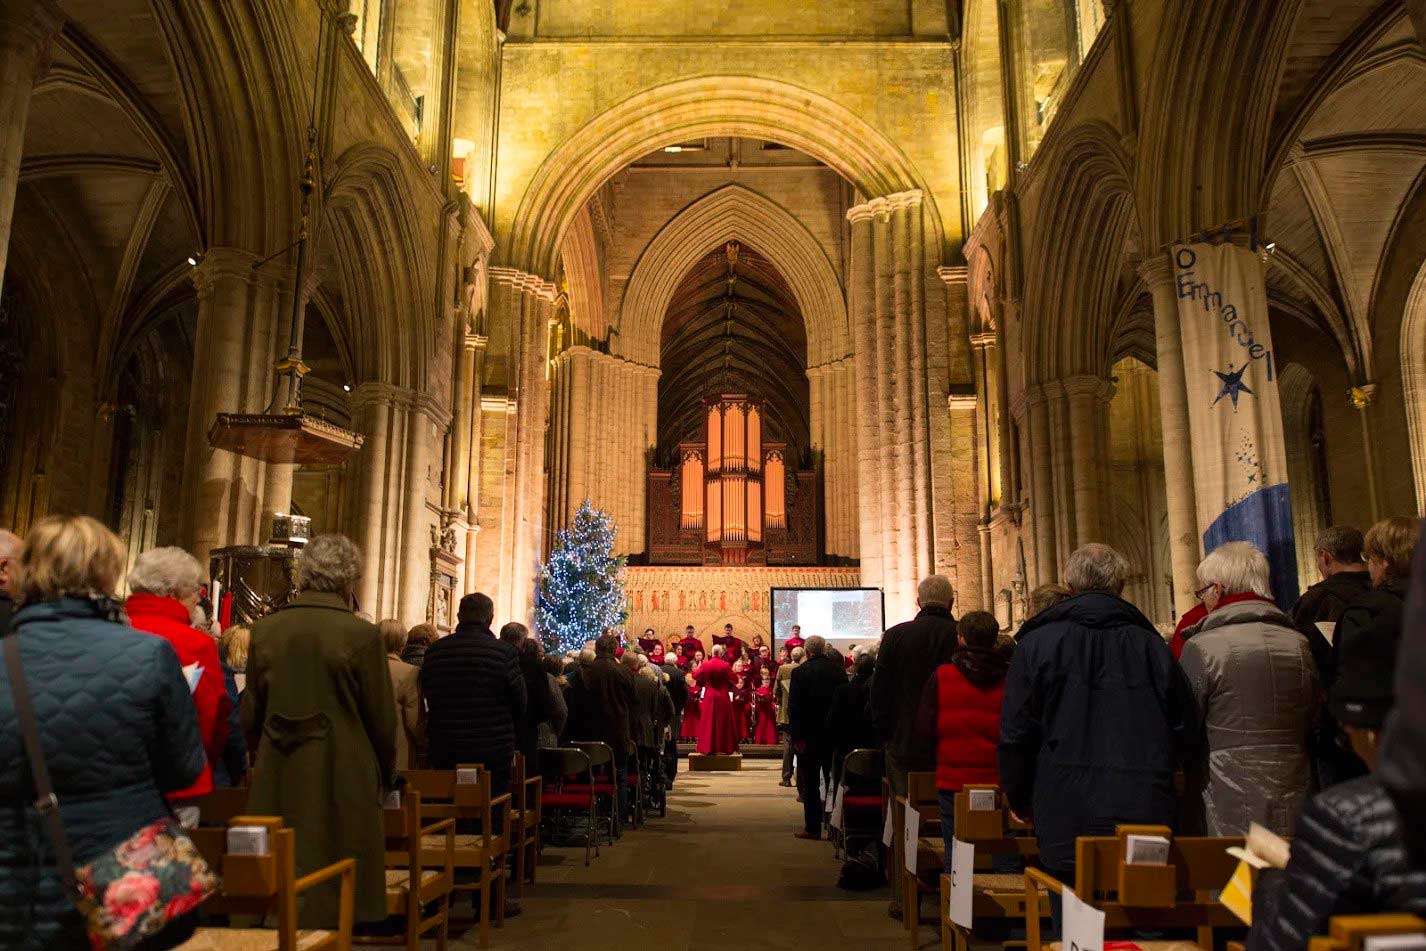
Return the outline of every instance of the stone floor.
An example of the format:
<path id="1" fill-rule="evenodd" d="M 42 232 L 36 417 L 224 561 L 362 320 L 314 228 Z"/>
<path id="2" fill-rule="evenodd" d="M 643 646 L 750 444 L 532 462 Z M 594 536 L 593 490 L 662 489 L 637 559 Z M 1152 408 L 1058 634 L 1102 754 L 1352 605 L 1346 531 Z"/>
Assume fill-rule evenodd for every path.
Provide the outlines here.
<path id="1" fill-rule="evenodd" d="M 905 932 L 886 915 L 889 892 L 853 893 L 836 888 L 838 868 L 829 843 L 794 840 L 792 833 L 801 827 L 801 808 L 792 789 L 777 786 L 779 762 L 750 760 L 739 773 L 680 773 L 665 819 L 654 818 L 642 829 L 628 834 L 585 868 L 582 849 L 546 848 L 535 886 L 524 893 L 523 914 L 492 933 L 491 948 L 501 951 L 595 951 L 648 948 L 663 951 L 827 951 L 846 948 L 874 950 L 907 947 Z M 453 948 L 479 948 L 478 931 L 457 923 L 451 930 Z M 921 932 L 923 946 L 932 946 L 937 938 L 929 926 Z M 469 907 L 457 905 L 457 918 Z"/>

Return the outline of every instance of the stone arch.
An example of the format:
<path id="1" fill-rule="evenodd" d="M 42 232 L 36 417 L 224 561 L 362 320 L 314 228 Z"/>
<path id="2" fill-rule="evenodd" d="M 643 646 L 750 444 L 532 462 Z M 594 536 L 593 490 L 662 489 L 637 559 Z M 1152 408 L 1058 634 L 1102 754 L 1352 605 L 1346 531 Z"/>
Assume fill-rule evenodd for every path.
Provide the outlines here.
<path id="1" fill-rule="evenodd" d="M 931 192 L 904 154 L 886 135 L 850 110 L 819 94 L 785 82 L 746 76 L 711 76 L 677 81 L 648 89 L 609 109 L 586 124 L 546 157 L 528 184 L 513 221 L 505 259 L 508 265 L 542 276 L 556 274 L 562 238 L 576 215 L 601 184 L 638 158 L 664 146 L 702 137 L 739 136 L 780 142 L 806 153 L 833 168 L 868 198 L 919 190 L 934 233 L 938 258 L 943 241 L 941 220 Z"/>
<path id="2" fill-rule="evenodd" d="M 395 155 L 376 146 L 357 146 L 344 153 L 334 165 L 326 188 L 314 252 L 314 261 L 327 251 L 333 256 L 349 323 L 343 334 L 350 349 L 356 383 L 377 381 L 423 389 L 432 339 L 430 275 L 421 265 L 421 249 L 411 225 L 416 213 Z"/>
<path id="3" fill-rule="evenodd" d="M 826 253 L 808 229 L 781 205 L 745 187 L 733 183 L 699 198 L 663 226 L 641 255 L 632 272 L 620 313 L 616 354 L 651 367 L 659 364 L 660 329 L 670 301 L 681 279 L 701 257 L 732 239 L 746 241 L 775 264 L 789 283 L 807 326 L 809 368 L 844 357 L 849 351 L 846 309 L 838 277 Z"/>
<path id="4" fill-rule="evenodd" d="M 1327 525 L 1330 513 L 1324 509 L 1326 473 L 1320 463 L 1320 446 L 1317 442 L 1321 411 L 1321 394 L 1319 385 L 1311 372 L 1299 363 L 1289 363 L 1282 367 L 1279 377 L 1279 395 L 1298 569 L 1299 578 L 1312 577 L 1316 570 L 1313 545 L 1318 534 Z"/>
<path id="5" fill-rule="evenodd" d="M 1416 276 L 1407 299 L 1402 318 L 1399 349 L 1402 384 L 1406 415 L 1416 501 L 1419 512 L 1426 512 L 1426 263 L 1422 263 Z"/>
<path id="6" fill-rule="evenodd" d="M 1026 292 L 1025 362 L 1031 379 L 1052 380 L 1077 374 L 1103 375 L 1107 371 L 1113 343 L 1116 303 L 1126 242 L 1140 233 L 1131 187 L 1129 165 L 1110 127 L 1094 120 L 1077 127 L 1052 144 L 1053 154 L 1044 157 L 1049 177 L 1040 188 L 1044 199 L 1030 259 L 1040 263 L 1028 277 Z"/>

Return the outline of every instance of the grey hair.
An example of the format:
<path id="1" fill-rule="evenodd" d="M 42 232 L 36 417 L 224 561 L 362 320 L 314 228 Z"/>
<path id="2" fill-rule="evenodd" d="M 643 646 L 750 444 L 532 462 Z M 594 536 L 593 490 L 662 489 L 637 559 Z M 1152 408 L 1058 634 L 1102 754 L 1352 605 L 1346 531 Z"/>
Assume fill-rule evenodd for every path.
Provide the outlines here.
<path id="1" fill-rule="evenodd" d="M 1065 581 L 1073 593 L 1104 592 L 1118 596 L 1123 590 L 1129 571 L 1127 560 L 1115 548 L 1099 543 L 1089 543 L 1080 547 L 1070 555 L 1065 567 Z"/>
<path id="2" fill-rule="evenodd" d="M 581 665 L 586 666 L 593 664 L 597 656 L 595 651 L 591 646 L 580 650 L 578 654 L 578 661 Z"/>
<path id="3" fill-rule="evenodd" d="M 935 605 L 948 608 L 952 605 L 954 598 L 953 588 L 949 579 L 942 575 L 936 574 L 925 577 L 919 584 L 917 591 L 917 603 L 922 607 Z"/>
<path id="4" fill-rule="evenodd" d="M 1359 566 L 1363 563 L 1364 536 L 1360 530 L 1349 526 L 1332 526 L 1320 533 L 1314 542 L 1314 552 L 1325 552 L 1333 561 L 1341 564 Z"/>
<path id="5" fill-rule="evenodd" d="M 1271 597 L 1269 564 L 1265 555 L 1249 542 L 1234 541 L 1222 544 L 1207 555 L 1198 566 L 1197 576 L 1200 586 L 1216 584 L 1222 587 L 1224 594 L 1254 593 L 1263 597 Z"/>
<path id="6" fill-rule="evenodd" d="M 201 585 L 202 571 L 198 560 L 183 548 L 172 546 L 152 549 L 139 555 L 128 577 L 130 591 L 161 596 L 181 597 L 191 595 Z"/>
<path id="7" fill-rule="evenodd" d="M 724 657 L 726 653 L 726 649 L 725 645 L 719 644 L 713 647 L 710 656 L 720 658 Z"/>
<path id="8" fill-rule="evenodd" d="M 327 593 L 348 594 L 353 592 L 361 575 L 361 552 L 350 539 L 338 534 L 322 534 L 312 539 L 301 552 L 297 560 L 297 587 L 300 592 L 308 590 Z"/>
<path id="9" fill-rule="evenodd" d="M 641 676 L 657 684 L 661 684 L 664 676 L 662 672 L 651 666 L 647 665 L 641 665 L 636 671 L 636 675 Z"/>
<path id="10" fill-rule="evenodd" d="M 825 639 L 820 635 L 813 635 L 807 639 L 803 647 L 808 658 L 824 655 L 827 651 L 827 644 Z"/>
<path id="11" fill-rule="evenodd" d="M 805 643 L 804 641 L 804 645 L 794 648 L 791 654 L 791 658 L 794 663 L 799 663 L 804 660 L 806 656 Z"/>

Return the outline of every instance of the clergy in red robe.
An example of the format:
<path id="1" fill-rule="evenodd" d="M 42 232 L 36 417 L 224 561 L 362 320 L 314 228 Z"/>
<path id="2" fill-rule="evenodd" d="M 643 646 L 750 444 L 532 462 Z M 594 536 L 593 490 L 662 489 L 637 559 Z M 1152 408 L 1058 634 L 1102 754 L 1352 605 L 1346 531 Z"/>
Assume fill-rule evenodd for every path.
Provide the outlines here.
<path id="1" fill-rule="evenodd" d="M 698 727 L 697 752 L 701 754 L 732 754 L 738 749 L 738 733 L 734 718 L 733 702 L 730 695 L 734 687 L 732 668 L 724 658 L 725 650 L 721 645 L 714 647 L 713 656 L 704 662 L 694 673 L 694 679 L 702 694 Z"/>

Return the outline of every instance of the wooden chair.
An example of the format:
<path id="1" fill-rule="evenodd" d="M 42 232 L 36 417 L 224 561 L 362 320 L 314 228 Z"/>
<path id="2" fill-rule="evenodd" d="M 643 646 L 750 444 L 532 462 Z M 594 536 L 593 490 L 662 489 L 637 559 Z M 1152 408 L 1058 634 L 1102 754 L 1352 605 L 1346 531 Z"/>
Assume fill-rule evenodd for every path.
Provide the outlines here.
<path id="1" fill-rule="evenodd" d="M 276 929 L 200 927 L 180 948 L 189 951 L 351 951 L 354 914 L 355 860 L 346 858 L 298 879 L 295 872 L 295 833 L 275 817 L 234 816 L 224 827 L 201 827 L 189 831 L 191 839 L 210 866 L 221 873 L 222 891 L 203 904 L 204 911 L 219 914 L 276 914 Z M 338 924 L 336 930 L 297 930 L 297 900 L 307 890 L 336 879 L 340 887 Z M 264 854 L 241 854 L 228 851 L 228 826 L 260 827 L 267 832 L 268 848 Z"/>
<path id="2" fill-rule="evenodd" d="M 595 857 L 599 855 L 597 807 L 590 756 L 585 750 L 574 748 L 541 750 L 541 769 L 542 781 L 541 802 L 544 816 L 556 824 L 562 814 L 577 813 L 587 820 L 585 839 L 585 865 L 590 865 L 591 846 Z"/>
<path id="3" fill-rule="evenodd" d="M 1231 877 L 1238 860 L 1225 853 L 1228 848 L 1245 844 L 1242 837 L 1174 837 L 1167 826 L 1121 825 L 1114 836 L 1079 838 L 1076 843 L 1076 880 L 1073 891 L 1083 901 L 1106 913 L 1105 931 L 1195 929 L 1196 941 L 1136 941 L 1146 951 L 1213 951 L 1215 928 L 1242 926 L 1237 917 L 1217 900 L 1217 894 Z M 1039 909 L 1042 888 L 1060 895 L 1067 886 L 1038 868 L 1025 871 L 1027 951 L 1058 948 L 1058 943 L 1042 945 Z M 1127 837 L 1132 834 L 1157 835 L 1171 839 L 1168 863 L 1164 865 L 1129 865 L 1125 860 Z"/>
<path id="4" fill-rule="evenodd" d="M 1014 855 L 1027 862 L 1038 857 L 1038 844 L 1027 824 L 1011 818 L 998 785 L 972 784 L 963 788 L 955 797 L 955 836 L 975 847 L 972 912 L 976 919 L 1011 920 L 1023 918 L 1027 909 L 1023 874 L 988 871 L 995 856 Z M 949 916 L 951 876 L 941 874 L 941 944 L 943 951 L 968 951 L 971 932 L 952 921 Z M 994 809 L 971 809 L 972 792 L 992 794 L 995 798 Z M 1037 910 L 1041 918 L 1050 914 L 1048 895 L 1043 895 Z"/>
<path id="5" fill-rule="evenodd" d="M 939 805 L 934 772 L 914 772 L 908 775 L 908 795 L 897 797 L 897 812 L 892 843 L 897 846 L 897 864 L 892 872 L 900 876 L 903 921 L 911 948 L 917 948 L 922 893 L 934 893 L 939 887 L 939 875 L 944 866 L 944 843 L 940 836 Z M 914 874 L 907 869 L 907 864 L 900 853 L 905 817 L 912 808 L 920 815 L 920 823 Z"/>
<path id="6" fill-rule="evenodd" d="M 505 899 L 506 861 L 510 841 L 508 811 L 511 795 L 491 796 L 489 772 L 474 766 L 451 770 L 402 770 L 406 793 L 418 797 L 423 820 L 449 820 L 453 823 L 451 864 L 453 869 L 476 874 L 473 881 L 454 882 L 451 890 L 469 892 L 479 920 L 482 946 L 488 946 L 492 914 L 497 925 L 503 924 Z M 423 833 L 424 868 L 439 868 L 445 860 L 444 833 Z M 474 782 L 459 782 L 466 769 L 474 773 Z M 504 805 L 508 815 L 497 820 L 495 811 Z M 467 826 L 480 828 L 478 832 L 469 831 Z"/>
<path id="7" fill-rule="evenodd" d="M 1372 937 L 1394 935 L 1418 935 L 1426 937 L 1426 920 L 1410 914 L 1391 913 L 1383 914 L 1336 916 L 1330 920 L 1328 934 L 1311 938 L 1307 951 L 1361 951 L 1367 939 Z"/>
<path id="8" fill-rule="evenodd" d="M 386 851 L 385 863 L 387 914 L 404 920 L 400 935 L 376 935 L 355 937 L 354 942 L 361 944 L 403 945 L 407 951 L 419 951 L 423 937 L 432 933 L 437 951 L 445 951 L 448 931 L 450 899 L 454 883 L 455 819 L 449 818 L 422 826 L 422 798 L 419 791 L 409 788 L 401 791 L 401 806 L 383 810 Z M 436 908 L 430 915 L 424 914 L 428 905 Z"/>
<path id="9" fill-rule="evenodd" d="M 540 774 L 527 775 L 527 764 L 522 754 L 516 752 L 512 768 L 511 793 L 512 798 L 510 839 L 515 859 L 515 895 L 522 898 L 525 882 L 534 883 L 539 859 L 542 810 L 542 783 Z"/>

